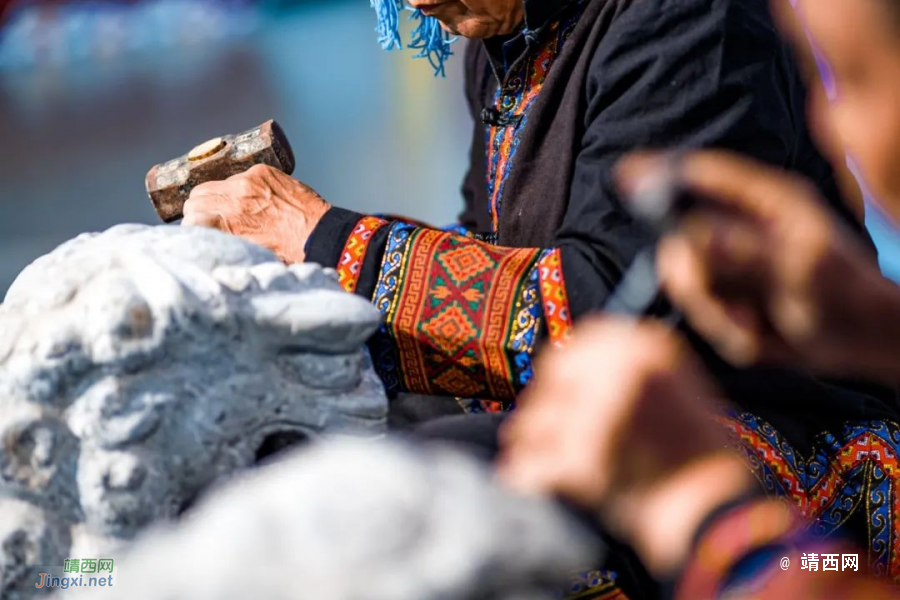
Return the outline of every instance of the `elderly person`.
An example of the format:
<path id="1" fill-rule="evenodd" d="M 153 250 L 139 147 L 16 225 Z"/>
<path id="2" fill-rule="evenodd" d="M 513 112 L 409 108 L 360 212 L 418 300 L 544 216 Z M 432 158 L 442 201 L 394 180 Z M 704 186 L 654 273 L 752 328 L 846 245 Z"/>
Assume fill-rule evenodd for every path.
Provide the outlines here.
<path id="1" fill-rule="evenodd" d="M 815 183 L 827 208 L 875 257 L 861 224 L 841 200 L 833 170 L 814 147 L 804 121 L 805 92 L 792 56 L 775 31 L 765 0 L 411 0 L 424 20 L 413 45 L 438 61 L 446 55 L 436 23 L 453 34 L 471 38 L 466 49 L 466 95 L 474 119 L 470 169 L 463 187 L 466 206 L 460 222 L 469 234 L 436 230 L 407 222 L 364 215 L 332 206 L 303 183 L 262 166 L 226 180 L 196 187 L 185 208 L 185 224 L 219 227 L 268 247 L 287 262 L 313 261 L 337 268 L 346 289 L 371 299 L 384 316 L 383 330 L 371 342 L 373 358 L 388 391 L 475 398 L 462 404 L 472 411 L 507 409 L 532 377 L 532 359 L 542 342 L 563 342 L 576 319 L 602 307 L 636 252 L 654 241 L 652 234 L 632 220 L 620 203 L 613 183 L 612 168 L 627 151 L 643 147 L 724 148 L 739 150 L 776 167 L 797 171 Z M 889 418 L 893 414 L 888 400 L 783 370 L 737 371 L 696 341 L 727 395 L 779 430 L 796 449 L 809 450 L 817 434 L 847 419 Z M 393 38 L 391 0 L 377 3 L 384 37 Z M 810 406 L 829 407 L 809 414 L 803 410 Z M 470 418 L 457 425 L 475 430 Z"/>
<path id="2" fill-rule="evenodd" d="M 372 299 L 385 316 L 385 326 L 374 353 L 389 392 L 406 391 L 487 399 L 490 408 L 511 406 L 516 393 L 531 377 L 531 359 L 540 340 L 561 341 L 577 317 L 601 307 L 638 249 L 652 240 L 651 234 L 633 222 L 619 202 L 612 182 L 611 167 L 628 149 L 663 146 L 735 148 L 778 167 L 796 170 L 816 183 L 827 205 L 861 237 L 863 229 L 840 199 L 832 170 L 811 144 L 803 115 L 805 95 L 793 60 L 775 32 L 764 0 L 656 0 L 626 1 L 476 0 L 437 2 L 414 0 L 412 4 L 452 33 L 473 38 L 466 50 L 467 96 L 474 119 L 471 166 L 463 187 L 467 205 L 461 220 L 469 236 L 368 216 L 332 206 L 307 186 L 263 165 L 224 181 L 197 186 L 185 208 L 185 223 L 218 227 L 262 244 L 289 262 L 312 261 L 338 268 L 345 288 Z"/>
<path id="3" fill-rule="evenodd" d="M 474 119 L 471 166 L 464 185 L 466 207 L 460 223 L 473 235 L 467 236 L 359 214 L 330 205 L 307 186 L 263 165 L 225 181 L 197 186 L 185 208 L 185 223 L 214 226 L 258 242 L 289 262 L 311 261 L 338 268 L 345 288 L 371 299 L 385 316 L 385 328 L 374 353 L 388 390 L 480 398 L 508 407 L 531 375 L 531 359 L 540 340 L 560 341 L 578 316 L 601 307 L 638 249 L 652 240 L 651 234 L 634 223 L 620 204 L 612 182 L 612 166 L 628 150 L 646 146 L 721 147 L 738 149 L 776 166 L 797 170 L 817 183 L 828 205 L 861 236 L 863 229 L 840 200 L 832 170 L 811 144 L 802 115 L 805 96 L 794 62 L 774 31 L 764 0 L 643 0 L 639 1 L 473 0 L 440 2 L 413 0 L 411 5 L 452 33 L 473 38 L 466 50 L 467 96 Z"/>

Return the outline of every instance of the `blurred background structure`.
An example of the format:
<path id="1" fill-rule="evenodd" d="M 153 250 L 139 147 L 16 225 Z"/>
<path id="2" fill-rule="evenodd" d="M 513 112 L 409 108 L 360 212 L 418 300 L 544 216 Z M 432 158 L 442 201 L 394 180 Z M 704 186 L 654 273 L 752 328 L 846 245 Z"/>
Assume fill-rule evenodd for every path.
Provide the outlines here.
<path id="1" fill-rule="evenodd" d="M 292 141 L 299 165 L 295 174 L 335 204 L 360 211 L 401 213 L 437 224 L 452 223 L 461 207 L 459 188 L 466 164 L 471 126 L 463 98 L 460 55 L 450 61 L 447 79 L 434 79 L 428 62 L 412 60 L 409 53 L 385 53 L 375 44 L 374 17 L 367 0 L 176 0 L 84 1 L 42 6 L 21 0 L 0 33 L 0 299 L 16 274 L 28 263 L 79 232 L 101 230 L 119 222 L 156 222 L 144 189 L 144 175 L 152 165 L 185 153 L 194 145 L 217 135 L 242 131 L 270 118 L 278 119 Z M 889 274 L 900 279 L 900 246 L 889 247 L 883 239 L 890 226 L 872 210 L 869 224 L 881 245 L 883 266 Z"/>

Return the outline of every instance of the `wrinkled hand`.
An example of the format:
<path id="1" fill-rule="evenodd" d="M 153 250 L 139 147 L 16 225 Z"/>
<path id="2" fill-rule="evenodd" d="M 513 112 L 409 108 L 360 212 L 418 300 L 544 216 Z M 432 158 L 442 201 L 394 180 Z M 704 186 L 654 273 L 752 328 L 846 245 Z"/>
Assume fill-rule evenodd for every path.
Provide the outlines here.
<path id="1" fill-rule="evenodd" d="M 265 165 L 257 165 L 224 181 L 208 182 L 195 187 L 185 205 L 183 225 L 210 227 L 242 237 L 270 250 L 287 263 L 304 262 L 306 242 L 320 220 L 330 208 L 329 204 L 309 187 L 276 169 Z"/>
<path id="2" fill-rule="evenodd" d="M 686 217 L 677 231 L 661 240 L 657 264 L 666 292 L 697 330 L 716 346 L 721 354 L 735 364 L 777 363 L 810 368 L 832 375 L 879 375 L 893 380 L 900 371 L 897 350 L 900 346 L 900 296 L 895 285 L 881 275 L 874 257 L 824 209 L 825 204 L 811 185 L 793 175 L 725 153 L 703 152 L 684 157 L 680 172 L 686 186 L 706 199 L 710 208 L 698 210 Z M 658 158 L 637 156 L 627 160 L 619 169 L 625 189 L 659 166 Z"/>
<path id="3" fill-rule="evenodd" d="M 714 391 L 688 350 L 674 334 L 657 324 L 640 324 L 626 320 L 603 318 L 579 325 L 568 348 L 550 351 L 538 362 L 534 383 L 525 393 L 503 431 L 499 473 L 505 481 L 521 491 L 562 495 L 596 512 L 612 532 L 631 543 L 651 568 L 662 574 L 672 571 L 687 554 L 696 529 L 712 509 L 753 489 L 752 476 L 738 456 L 726 448 L 728 439 L 724 430 L 710 418 Z"/>

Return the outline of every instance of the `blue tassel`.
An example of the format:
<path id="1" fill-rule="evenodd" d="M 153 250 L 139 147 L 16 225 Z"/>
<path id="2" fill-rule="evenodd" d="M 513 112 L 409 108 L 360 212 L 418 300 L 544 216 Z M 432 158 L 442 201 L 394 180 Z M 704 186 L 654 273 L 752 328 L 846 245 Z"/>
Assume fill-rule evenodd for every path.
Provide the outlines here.
<path id="1" fill-rule="evenodd" d="M 399 17 L 400 11 L 403 7 L 403 0 L 370 0 L 370 5 L 376 11 L 377 17 L 377 22 L 376 31 L 378 34 L 378 43 L 386 50 L 392 50 L 396 48 L 402 49 L 403 46 L 400 38 L 399 23 Z"/>
<path id="2" fill-rule="evenodd" d="M 447 32 L 442 29 L 437 19 L 423 15 L 421 11 L 415 10 L 409 20 L 418 20 L 419 24 L 412 33 L 412 40 L 408 47 L 419 51 L 414 58 L 427 58 L 434 69 L 436 76 L 446 77 L 444 63 L 452 54 L 451 45 L 454 41 Z"/>
<path id="3" fill-rule="evenodd" d="M 427 17 L 417 10 L 409 9 L 413 11 L 410 20 L 420 21 L 412 33 L 412 39 L 409 45 L 410 49 L 419 50 L 414 58 L 427 58 L 434 69 L 435 75 L 445 76 L 444 62 L 453 54 L 450 47 L 455 40 L 446 32 L 441 29 L 438 21 L 432 17 Z M 376 11 L 377 23 L 376 29 L 379 44 L 386 50 L 403 49 L 400 33 L 400 11 L 404 9 L 404 0 L 370 0 L 371 7 Z"/>

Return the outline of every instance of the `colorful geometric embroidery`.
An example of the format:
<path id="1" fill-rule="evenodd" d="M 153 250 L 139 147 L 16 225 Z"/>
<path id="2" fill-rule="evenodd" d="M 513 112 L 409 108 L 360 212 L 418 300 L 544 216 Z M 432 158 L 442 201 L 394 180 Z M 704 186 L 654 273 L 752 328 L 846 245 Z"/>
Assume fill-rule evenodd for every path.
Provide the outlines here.
<path id="1" fill-rule="evenodd" d="M 434 226 L 429 223 L 413 218 L 407 216 L 390 213 L 378 213 L 373 216 L 393 222 L 401 222 L 413 225 L 422 228 L 434 228 Z"/>
<path id="2" fill-rule="evenodd" d="M 806 531 L 806 521 L 784 503 L 768 499 L 748 503 L 719 516 L 699 540 L 684 572 L 675 595 L 676 600 L 695 600 L 699 598 L 763 598 L 801 600 L 839 600 L 848 599 L 885 600 L 898 598 L 898 589 L 867 576 L 863 565 L 854 567 L 843 564 L 843 556 L 858 557 L 858 549 L 843 541 L 834 541 L 817 538 Z"/>
<path id="3" fill-rule="evenodd" d="M 555 250 L 547 250 L 542 252 L 524 287 L 515 307 L 516 332 L 510 340 L 510 348 L 514 353 L 513 364 L 516 384 L 520 390 L 533 379 L 532 361 L 538 333 L 545 316 L 556 312 L 554 320 L 547 316 L 546 321 L 552 324 L 549 334 L 550 342 L 559 345 L 565 338 L 569 328 L 560 324 L 559 312 L 568 316 L 568 308 L 565 289 L 557 290 L 554 285 L 552 261 L 547 258 L 559 253 Z M 496 413 L 508 410 L 512 407 L 509 401 L 496 401 L 468 398 L 456 398 L 465 413 L 477 413 L 481 412 Z M 555 280 L 564 284 L 559 268 L 560 275 Z M 542 279 L 542 263 L 548 268 L 543 270 L 545 274 Z M 546 289 L 547 296 L 542 294 L 541 289 Z M 548 303 L 547 297 L 557 299 Z M 541 280 L 549 282 L 542 287 Z M 562 301 L 558 300 L 561 293 Z"/>
<path id="4" fill-rule="evenodd" d="M 458 224 L 452 224 L 442 227 L 441 229 L 446 232 L 451 233 L 455 235 L 466 237 L 474 238 L 476 237 L 474 233 L 462 225 Z"/>
<path id="5" fill-rule="evenodd" d="M 874 574 L 900 581 L 900 492 L 896 485 L 900 476 L 897 457 L 900 452 L 900 425 L 890 421 L 871 421 L 846 424 L 837 435 L 827 432 L 818 437 L 811 457 L 800 456 L 772 426 L 756 416 L 746 413 L 725 416 L 722 421 L 734 434 L 758 477 L 769 493 L 790 498 L 803 516 L 812 521 L 811 531 L 818 536 L 828 535 L 840 529 L 852 517 L 864 510 L 868 539 L 868 563 Z"/>
<path id="6" fill-rule="evenodd" d="M 549 341 L 556 346 L 562 346 L 570 334 L 572 323 L 562 266 L 561 254 L 559 249 L 555 249 L 546 252 L 539 261 L 537 271 L 539 282 L 544 315 L 548 329 Z"/>
<path id="7" fill-rule="evenodd" d="M 679 587 L 679 598 L 716 598 L 723 583 L 729 579 L 734 569 L 750 554 L 758 549 L 774 544 L 800 531 L 805 522 L 798 514 L 783 503 L 769 499 L 763 499 L 739 506 L 718 517 L 699 541 L 684 572 Z"/>
<path id="8" fill-rule="evenodd" d="M 627 596 L 616 586 L 616 574 L 608 571 L 595 571 L 575 574 L 572 578 L 569 587 L 565 595 L 566 600 L 628 600 Z"/>
<path id="9" fill-rule="evenodd" d="M 476 398 L 467 398 L 458 396 L 455 398 L 463 413 L 471 414 L 484 413 L 489 413 L 496 414 L 506 412 L 514 408 L 509 401 L 499 401 Z"/>
<path id="10" fill-rule="evenodd" d="M 526 124 L 528 112 L 541 91 L 550 70 L 580 18 L 583 7 L 579 4 L 573 15 L 564 20 L 554 23 L 546 35 L 546 40 L 531 59 L 522 60 L 519 67 L 507 73 L 495 97 L 495 109 L 510 120 L 511 125 L 493 125 L 487 129 L 488 167 L 487 179 L 489 206 L 493 233 L 498 233 L 504 184 L 511 170 L 521 133 Z"/>
<path id="11" fill-rule="evenodd" d="M 398 223 L 392 228 L 373 302 L 385 317 L 384 332 L 393 344 L 395 353 L 387 358 L 396 371 L 389 376 L 396 379 L 402 389 L 426 394 L 479 397 L 511 401 L 520 387 L 519 378 L 523 370 L 519 354 L 532 354 L 539 320 L 527 317 L 531 309 L 522 305 L 524 301 L 539 302 L 538 295 L 529 291 L 531 275 L 540 251 L 533 249 L 513 249 L 496 247 L 436 230 L 415 228 L 408 224 Z"/>
<path id="12" fill-rule="evenodd" d="M 702 535 L 693 552 L 679 584 L 676 598 L 680 600 L 693 600 L 697 598 L 718 598 L 730 597 L 731 593 L 754 589 L 752 597 L 779 598 L 796 598 L 796 593 L 788 593 L 806 575 L 801 570 L 800 552 L 814 552 L 813 556 L 853 550 L 848 547 L 815 538 L 805 531 L 807 523 L 795 510 L 784 503 L 773 499 L 759 499 L 736 507 L 719 516 Z M 759 593 L 763 589 L 781 593 Z M 804 588 L 809 589 L 808 581 L 802 581 Z M 819 595 L 809 595 L 815 598 L 824 597 Z"/>
<path id="13" fill-rule="evenodd" d="M 337 270 L 339 281 L 346 291 L 352 293 L 356 290 L 363 262 L 370 242 L 374 233 L 389 222 L 377 217 L 367 216 L 359 220 L 353 231 L 346 241 Z"/>
<path id="14" fill-rule="evenodd" d="M 413 225 L 420 228 L 437 229 L 447 232 L 466 237 L 475 237 L 475 234 L 459 223 L 454 223 L 440 227 L 435 227 L 430 224 L 423 221 L 405 216 L 387 213 L 379 213 L 374 216 L 390 221 L 401 222 Z"/>

